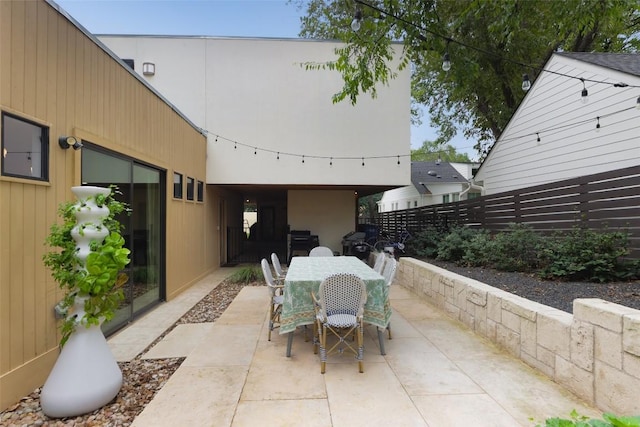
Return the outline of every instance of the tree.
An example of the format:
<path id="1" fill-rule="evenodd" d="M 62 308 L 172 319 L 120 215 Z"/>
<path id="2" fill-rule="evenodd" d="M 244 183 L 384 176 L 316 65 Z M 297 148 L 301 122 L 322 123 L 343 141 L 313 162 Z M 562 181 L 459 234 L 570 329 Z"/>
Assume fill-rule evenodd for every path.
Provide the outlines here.
<path id="1" fill-rule="evenodd" d="M 640 42 L 636 36 L 640 30 L 640 2 L 636 0 L 568 0 L 558 1 L 536 0 L 383 0 L 291 0 L 306 9 L 306 15 L 302 19 L 301 37 L 336 39 L 346 42 L 344 47 L 337 49 L 338 59 L 327 64 L 307 64 L 308 68 L 328 68 L 340 71 L 344 81 L 343 89 L 333 97 L 335 103 L 347 99 L 355 104 L 359 95 L 366 92 L 375 97 L 376 83 L 386 84 L 399 71 L 389 66 L 396 40 L 403 41 L 401 68 L 412 65 L 412 95 L 414 103 L 427 107 L 432 125 L 439 129 L 439 140 L 449 141 L 460 128 L 467 139 L 477 139 L 476 150 L 482 155 L 501 134 L 524 95 L 521 88 L 524 73 L 533 82 L 554 51 L 637 52 Z M 442 70 L 443 54 L 447 52 L 453 65 L 449 71 Z M 361 16 L 359 30 L 354 32 L 350 26 L 356 11 Z M 566 84 L 575 84 L 573 79 L 568 79 Z"/>
<path id="2" fill-rule="evenodd" d="M 471 160 L 466 153 L 458 153 L 453 145 L 443 145 L 436 141 L 425 140 L 420 148 L 411 151 L 411 161 L 434 161 L 438 159 L 445 162 L 452 162 L 471 163 Z"/>

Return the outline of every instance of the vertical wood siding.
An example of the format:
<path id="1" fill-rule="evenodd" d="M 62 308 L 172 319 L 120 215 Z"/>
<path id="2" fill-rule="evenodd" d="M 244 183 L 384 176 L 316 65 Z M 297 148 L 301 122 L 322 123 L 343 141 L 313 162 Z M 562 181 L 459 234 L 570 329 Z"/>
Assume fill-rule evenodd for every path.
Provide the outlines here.
<path id="1" fill-rule="evenodd" d="M 51 224 L 58 221 L 56 210 L 60 203 L 73 198 L 69 187 L 79 184 L 81 152 L 59 149 L 57 141 L 60 135 L 74 135 L 166 170 L 167 188 L 167 260 L 167 294 L 170 298 L 218 266 L 219 253 L 213 232 L 217 202 L 214 197 L 205 197 L 204 203 L 172 199 L 172 177 L 174 169 L 197 180 L 205 181 L 206 139 L 160 98 L 48 3 L 41 1 L 0 1 L 0 109 L 49 127 L 49 182 L 0 177 L 0 411 L 43 383 L 56 356 L 59 336 L 52 308 L 63 295 L 41 262 L 45 250 L 44 241 Z"/>

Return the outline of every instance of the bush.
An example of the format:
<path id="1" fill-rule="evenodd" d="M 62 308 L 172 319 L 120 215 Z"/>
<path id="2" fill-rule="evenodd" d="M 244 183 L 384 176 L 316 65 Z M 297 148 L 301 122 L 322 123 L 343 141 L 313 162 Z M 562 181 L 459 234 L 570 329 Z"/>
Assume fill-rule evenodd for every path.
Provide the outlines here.
<path id="1" fill-rule="evenodd" d="M 620 417 L 610 413 L 603 413 L 603 420 L 596 419 L 592 419 L 586 416 L 579 415 L 574 409 L 570 415 L 570 419 L 557 418 L 550 418 L 546 419 L 545 424 L 537 424 L 536 427 L 640 427 L 640 416 L 627 416 Z"/>
<path id="2" fill-rule="evenodd" d="M 234 283 L 239 283 L 248 284 L 252 282 L 259 281 L 264 281 L 264 277 L 260 268 L 253 266 L 246 266 L 240 268 L 233 273 L 228 279 L 229 282 Z"/>
<path id="3" fill-rule="evenodd" d="M 449 233 L 440 243 L 438 247 L 436 259 L 446 261 L 450 261 L 461 264 L 468 246 L 475 236 L 482 232 L 481 230 L 473 229 L 465 227 L 457 227 L 451 229 Z"/>
<path id="4" fill-rule="evenodd" d="M 437 255 L 439 245 L 446 235 L 446 233 L 433 226 L 429 226 L 429 227 L 413 235 L 411 239 L 407 241 L 407 254 L 414 254 L 421 257 L 435 258 Z"/>
<path id="5" fill-rule="evenodd" d="M 524 224 L 515 224 L 509 224 L 509 231 L 498 233 L 495 237 L 491 246 L 490 259 L 492 264 L 496 269 L 504 271 L 513 271 L 524 272 L 535 271 L 539 265 L 538 256 L 539 250 L 543 245 L 543 238 L 529 226 Z"/>
<path id="6" fill-rule="evenodd" d="M 628 234 L 624 232 L 597 232 L 575 226 L 572 231 L 566 234 L 556 234 L 547 246 L 541 253 L 541 259 L 544 263 L 538 274 L 543 278 L 550 279 L 557 278 L 568 280 L 584 280 L 602 282 L 630 279 L 637 276 L 638 270 L 638 261 L 631 261 L 623 259 L 629 253 L 628 246 Z"/>
<path id="7" fill-rule="evenodd" d="M 478 267 L 487 266 L 491 264 L 494 242 L 490 233 L 488 230 L 475 230 L 473 236 L 465 245 L 464 254 L 461 261 L 463 261 L 465 265 Z"/>

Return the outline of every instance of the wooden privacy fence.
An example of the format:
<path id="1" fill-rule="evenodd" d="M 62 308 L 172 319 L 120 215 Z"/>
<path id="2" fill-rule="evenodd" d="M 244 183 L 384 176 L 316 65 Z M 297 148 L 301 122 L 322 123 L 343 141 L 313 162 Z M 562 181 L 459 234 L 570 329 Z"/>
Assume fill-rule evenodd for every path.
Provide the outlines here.
<path id="1" fill-rule="evenodd" d="M 631 254 L 632 258 L 640 258 L 640 166 L 621 169 L 481 197 L 474 199 L 391 212 L 380 213 L 372 222 L 393 236 L 405 227 L 412 235 L 430 226 L 447 227 L 459 225 L 488 229 L 492 232 L 506 231 L 510 223 L 526 224 L 542 233 L 571 230 L 575 225 L 585 226 L 592 230 L 625 231 L 629 233 Z"/>

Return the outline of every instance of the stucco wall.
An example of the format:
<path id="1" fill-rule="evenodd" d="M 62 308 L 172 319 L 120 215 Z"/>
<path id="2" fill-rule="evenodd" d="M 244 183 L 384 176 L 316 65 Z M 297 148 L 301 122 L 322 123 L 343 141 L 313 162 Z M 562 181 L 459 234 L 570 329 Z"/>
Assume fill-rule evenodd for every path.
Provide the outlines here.
<path id="1" fill-rule="evenodd" d="M 289 190 L 288 195 L 288 217 L 291 230 L 308 230 L 319 236 L 320 245 L 330 247 L 332 250 L 342 252 L 341 242 L 343 235 L 355 230 L 355 222 L 356 196 L 353 191 L 301 190 Z"/>

